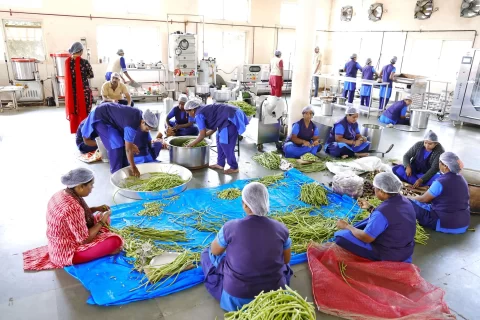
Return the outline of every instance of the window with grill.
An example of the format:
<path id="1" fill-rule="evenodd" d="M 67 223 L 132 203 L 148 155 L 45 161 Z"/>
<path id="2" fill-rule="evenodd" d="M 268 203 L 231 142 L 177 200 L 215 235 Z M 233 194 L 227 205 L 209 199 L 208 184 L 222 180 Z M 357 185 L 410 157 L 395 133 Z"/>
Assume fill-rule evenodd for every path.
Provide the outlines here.
<path id="1" fill-rule="evenodd" d="M 43 40 L 43 35 L 41 23 L 42 22 L 8 20 L 3 20 L 3 23 L 5 31 L 6 48 L 10 58 L 34 58 L 40 61 L 45 61 L 45 52 Z"/>

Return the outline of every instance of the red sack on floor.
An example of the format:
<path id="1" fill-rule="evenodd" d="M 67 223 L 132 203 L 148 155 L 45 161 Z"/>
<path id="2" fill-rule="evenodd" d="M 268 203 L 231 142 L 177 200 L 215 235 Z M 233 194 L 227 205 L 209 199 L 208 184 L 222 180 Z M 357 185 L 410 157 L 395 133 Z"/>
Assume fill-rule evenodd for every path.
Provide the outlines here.
<path id="1" fill-rule="evenodd" d="M 320 311 L 348 319 L 362 320 L 383 319 L 455 319 L 445 302 L 443 290 L 429 283 L 420 276 L 420 269 L 412 264 L 397 262 L 374 262 L 357 256 L 334 244 L 330 243 L 322 245 L 311 245 L 307 252 L 308 262 L 312 277 L 312 287 L 316 305 Z M 340 270 L 344 269 L 343 276 Z"/>

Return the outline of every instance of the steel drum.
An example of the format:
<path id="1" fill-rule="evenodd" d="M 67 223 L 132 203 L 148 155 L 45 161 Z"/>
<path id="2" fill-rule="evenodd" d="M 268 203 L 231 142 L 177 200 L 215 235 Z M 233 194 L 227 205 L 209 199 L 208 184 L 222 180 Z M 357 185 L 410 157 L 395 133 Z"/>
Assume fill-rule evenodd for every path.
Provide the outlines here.
<path id="1" fill-rule="evenodd" d="M 129 173 L 131 167 L 126 167 L 116 172 L 112 175 L 110 180 L 113 186 L 118 187 L 118 193 L 127 198 L 140 200 L 141 199 L 148 200 L 166 198 L 174 196 L 184 191 L 192 178 L 192 172 L 186 168 L 175 164 L 157 163 L 147 163 L 136 165 L 142 177 L 149 173 L 163 172 L 167 173 L 178 174 L 186 182 L 183 184 L 174 188 L 158 191 L 137 191 L 123 188 L 125 178 L 132 176 Z"/>
<path id="2" fill-rule="evenodd" d="M 183 143 L 188 140 L 197 138 L 197 136 L 179 136 L 177 137 L 170 137 L 165 140 L 169 147 L 170 163 L 174 163 L 180 165 L 189 169 L 197 169 L 204 168 L 209 166 L 210 156 L 210 145 L 212 144 L 212 140 L 205 138 L 204 140 L 208 145 L 204 147 L 196 147 L 190 148 L 186 147 L 182 147 Z"/>

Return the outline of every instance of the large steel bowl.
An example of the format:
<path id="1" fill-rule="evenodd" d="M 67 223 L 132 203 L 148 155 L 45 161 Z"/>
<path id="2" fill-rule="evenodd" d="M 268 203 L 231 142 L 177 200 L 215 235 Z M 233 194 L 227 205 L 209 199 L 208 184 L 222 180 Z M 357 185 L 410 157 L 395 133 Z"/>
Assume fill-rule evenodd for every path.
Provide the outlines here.
<path id="1" fill-rule="evenodd" d="M 197 136 L 179 136 L 177 137 L 170 137 L 166 139 L 166 143 L 167 143 L 169 147 L 170 163 L 174 163 L 185 167 L 191 169 L 197 169 L 204 168 L 209 166 L 210 156 L 210 146 L 213 142 L 209 139 L 204 139 L 208 146 L 202 147 L 182 147 L 183 143 L 188 140 L 197 138 Z"/>
<path id="2" fill-rule="evenodd" d="M 148 200 L 166 198 L 174 196 L 185 190 L 192 177 L 192 172 L 184 167 L 175 164 L 155 163 L 138 164 L 137 167 L 141 175 L 144 175 L 149 173 L 162 172 L 177 174 L 186 182 L 183 184 L 174 188 L 153 192 L 155 191 L 137 191 L 123 188 L 124 182 L 125 179 L 130 176 L 129 167 L 126 167 L 114 173 L 111 177 L 110 181 L 118 189 L 118 193 L 125 197 L 138 200 L 143 199 Z"/>

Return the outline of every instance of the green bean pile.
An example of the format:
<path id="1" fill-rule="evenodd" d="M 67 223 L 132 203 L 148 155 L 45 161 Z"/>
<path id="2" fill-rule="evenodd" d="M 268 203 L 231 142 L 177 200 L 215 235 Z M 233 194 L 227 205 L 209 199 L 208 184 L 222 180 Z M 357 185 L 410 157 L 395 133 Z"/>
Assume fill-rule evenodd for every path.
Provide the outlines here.
<path id="1" fill-rule="evenodd" d="M 181 178 L 178 174 L 159 172 L 155 173 L 149 173 L 147 178 L 143 178 L 129 177 L 124 180 L 123 188 L 138 191 L 159 191 L 174 188 L 181 185 L 187 182 Z"/>
<path id="2" fill-rule="evenodd" d="M 262 166 L 268 169 L 274 170 L 279 169 L 281 158 L 279 154 L 275 152 L 263 152 L 265 153 L 260 153 L 253 156 L 252 157 L 253 160 L 258 163 Z"/>
<path id="3" fill-rule="evenodd" d="M 324 205 L 328 205 L 327 192 L 325 188 L 319 184 L 315 182 L 311 183 L 301 185 L 300 199 L 302 202 L 318 207 Z"/>
<path id="4" fill-rule="evenodd" d="M 246 116 L 252 116 L 256 115 L 256 108 L 248 103 L 244 101 L 229 101 L 227 102 L 229 105 L 233 105 L 238 107 L 244 112 Z"/>
<path id="5" fill-rule="evenodd" d="M 272 218 L 284 224 L 289 230 L 292 241 L 292 245 L 291 248 L 294 253 L 305 253 L 311 241 L 319 243 L 325 242 L 332 238 L 337 230 L 336 224 L 337 220 L 336 218 L 328 218 L 321 215 L 312 215 L 304 214 L 306 209 L 302 209 L 305 211 L 298 214 L 292 213 L 288 214 L 271 216 Z"/>
<path id="6" fill-rule="evenodd" d="M 242 192 L 240 189 L 236 188 L 230 188 L 226 189 L 217 193 L 217 197 L 224 200 L 233 200 L 241 196 Z"/>
<path id="7" fill-rule="evenodd" d="M 146 216 L 155 217 L 160 215 L 163 211 L 163 208 L 167 205 L 157 201 L 153 202 L 145 203 L 143 205 L 144 209 L 138 212 L 137 215 L 142 216 Z"/>
<path id="8" fill-rule="evenodd" d="M 189 241 L 186 237 L 186 232 L 181 230 L 160 230 L 152 228 L 143 228 L 135 226 L 128 226 L 122 229 L 118 229 L 114 232 L 119 234 L 123 237 L 131 237 L 142 240 L 163 241 L 169 241 L 173 242 L 182 241 Z"/>
<path id="9" fill-rule="evenodd" d="M 194 146 L 192 147 L 196 148 L 201 147 L 205 147 L 209 145 L 203 140 L 201 141 L 197 144 Z M 194 139 L 188 139 L 190 140 L 186 140 L 182 145 L 182 147 L 186 147 L 191 143 L 196 140 Z"/>
<path id="10" fill-rule="evenodd" d="M 276 184 L 280 181 L 284 179 L 284 174 L 282 173 L 279 174 L 266 176 L 265 176 L 255 181 L 261 183 L 267 187 L 271 185 L 275 185 Z"/>
<path id="11" fill-rule="evenodd" d="M 316 156 L 310 153 L 307 153 L 303 155 L 299 158 L 304 161 L 314 162 L 320 159 Z"/>
<path id="12" fill-rule="evenodd" d="M 429 234 L 425 231 L 424 227 L 421 226 L 417 219 L 416 224 L 416 231 L 414 239 L 416 244 L 426 245 L 429 238 Z"/>
<path id="13" fill-rule="evenodd" d="M 149 266 L 145 267 L 145 272 L 148 277 L 148 281 L 145 285 L 146 287 L 149 283 L 153 284 L 157 284 L 151 289 L 154 290 L 160 286 L 166 281 L 175 275 L 174 283 L 175 282 L 179 274 L 183 271 L 187 270 L 195 264 L 197 264 L 200 260 L 200 253 L 195 253 L 187 250 L 181 253 L 173 262 L 160 266 Z M 159 281 L 165 279 L 161 282 Z"/>
<path id="14" fill-rule="evenodd" d="M 285 319 L 308 320 L 312 320 L 316 319 L 315 309 L 313 303 L 308 302 L 296 292 L 286 285 L 286 289 L 280 289 L 276 291 L 271 291 L 266 293 L 262 291 L 254 300 L 244 306 L 239 310 L 225 313 L 224 318 L 226 320 L 252 320 L 256 319 L 261 320 L 280 320 Z"/>
<path id="15" fill-rule="evenodd" d="M 290 162 L 294 168 L 304 173 L 308 173 L 319 172 L 327 170 L 326 163 L 326 162 L 328 162 L 323 159 L 317 159 L 317 161 L 310 163 L 302 164 L 298 163 L 297 159 L 291 158 L 286 158 L 286 160 Z"/>

